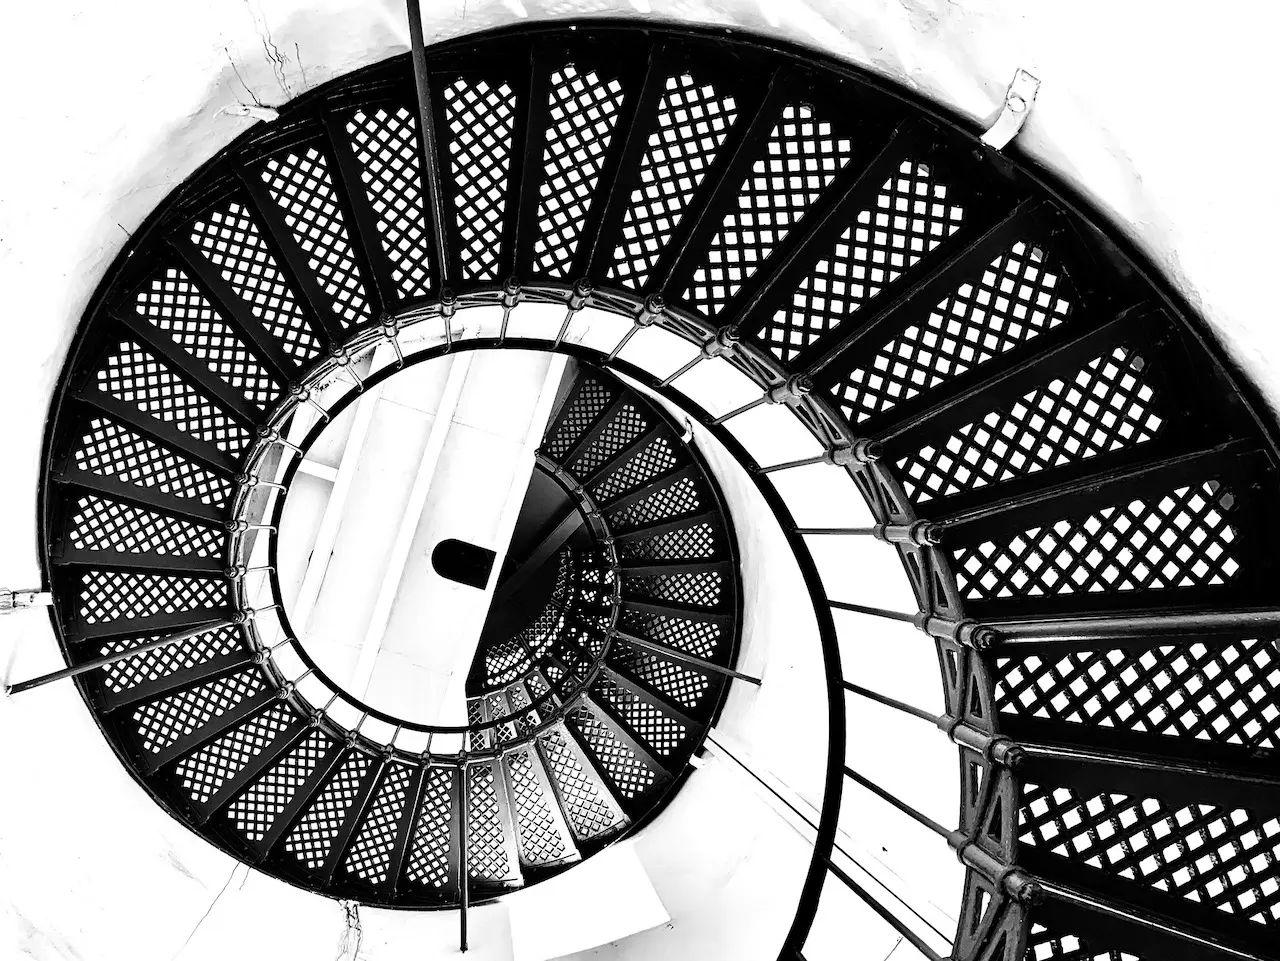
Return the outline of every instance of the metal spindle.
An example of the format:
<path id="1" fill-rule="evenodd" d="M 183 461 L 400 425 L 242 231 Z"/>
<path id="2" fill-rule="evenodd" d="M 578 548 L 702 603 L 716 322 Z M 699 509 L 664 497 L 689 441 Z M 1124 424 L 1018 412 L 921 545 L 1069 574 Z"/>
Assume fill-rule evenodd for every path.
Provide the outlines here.
<path id="1" fill-rule="evenodd" d="M 157 639 L 129 649 L 92 659 L 81 664 L 56 671 L 25 681 L 6 686 L 6 694 L 10 695 L 37 688 L 61 679 L 79 676 L 100 668 L 152 651 L 162 649 L 211 631 L 235 625 L 233 620 L 221 619 L 207 622 L 169 636 Z"/>

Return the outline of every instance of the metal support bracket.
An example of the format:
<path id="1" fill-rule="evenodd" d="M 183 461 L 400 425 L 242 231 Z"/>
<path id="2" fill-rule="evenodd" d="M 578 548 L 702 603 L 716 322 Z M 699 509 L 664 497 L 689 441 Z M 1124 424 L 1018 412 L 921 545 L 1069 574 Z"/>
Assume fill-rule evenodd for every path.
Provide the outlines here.
<path id="1" fill-rule="evenodd" d="M 996 150 L 1001 150 L 1013 140 L 1023 127 L 1034 104 L 1040 83 L 1038 78 L 1019 67 L 1006 92 L 1003 106 L 999 114 L 980 139 L 982 143 Z"/>
<path id="2" fill-rule="evenodd" d="M 52 593 L 38 589 L 14 590 L 0 588 L 0 614 L 5 614 L 24 609 L 47 606 L 52 604 Z"/>

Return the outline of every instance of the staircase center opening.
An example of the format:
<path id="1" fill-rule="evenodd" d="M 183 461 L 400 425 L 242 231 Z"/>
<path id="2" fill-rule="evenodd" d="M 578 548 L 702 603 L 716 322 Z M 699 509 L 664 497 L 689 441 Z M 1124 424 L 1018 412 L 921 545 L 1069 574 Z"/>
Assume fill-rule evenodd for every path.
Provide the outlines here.
<path id="1" fill-rule="evenodd" d="M 483 635 L 522 629 L 522 605 L 536 605 L 550 590 L 545 572 L 529 569 L 511 591 L 509 552 L 514 543 L 521 557 L 541 518 L 561 507 L 536 469 L 536 455 L 567 370 L 564 357 L 530 350 L 455 352 L 409 367 L 366 391 L 337 415 L 303 452 L 281 516 L 278 551 L 280 592 L 294 635 L 318 668 L 346 693 L 388 715 L 416 724 L 466 726 L 466 682 Z M 434 559 L 443 546 L 460 542 L 490 557 L 489 569 L 470 581 L 440 572 Z M 580 513 L 572 531 L 583 530 Z"/>

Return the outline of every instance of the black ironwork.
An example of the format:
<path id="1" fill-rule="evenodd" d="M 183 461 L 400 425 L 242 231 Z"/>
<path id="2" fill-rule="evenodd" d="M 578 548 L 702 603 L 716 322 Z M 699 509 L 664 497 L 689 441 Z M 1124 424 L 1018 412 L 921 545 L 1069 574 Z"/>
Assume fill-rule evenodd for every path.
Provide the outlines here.
<path id="1" fill-rule="evenodd" d="M 663 753 L 679 728 L 714 717 L 659 680 L 702 659 L 733 671 L 733 644 L 707 653 L 663 644 L 646 626 L 661 615 L 711 629 L 735 621 L 737 597 L 663 598 L 661 580 L 708 578 L 736 569 L 732 531 L 711 532 L 711 553 L 634 548 L 699 522 L 699 506 L 647 517 L 641 507 L 700 473 L 654 447 L 672 437 L 642 426 L 592 454 L 627 409 L 610 395 L 560 443 L 571 403 L 546 435 L 546 463 L 618 537 L 574 576 L 615 564 L 616 630 L 599 630 L 601 607 L 551 606 L 558 626 L 541 659 L 466 731 L 475 748 L 445 782 L 313 717 L 270 666 L 240 662 L 255 635 L 250 621 L 146 649 L 158 636 L 236 617 L 243 604 L 241 545 L 263 532 L 221 528 L 277 493 L 240 480 L 266 458 L 294 456 L 278 434 L 299 404 L 338 410 L 318 388 L 376 340 L 392 342 L 401 365 L 457 346 L 447 321 L 459 307 L 559 303 L 570 315 L 541 342 L 504 337 L 466 345 L 548 347 L 626 374 L 696 417 L 742 464 L 781 521 L 816 605 L 828 684 L 830 768 L 812 865 L 782 957 L 800 957 L 827 874 L 859 888 L 831 859 L 845 772 L 844 689 L 831 609 L 912 622 L 936 645 L 946 701 L 939 723 L 958 745 L 963 783 L 956 829 L 941 827 L 968 867 L 952 959 L 1265 957 L 1280 921 L 1275 752 L 1280 745 L 1280 663 L 1275 605 L 1276 426 L 1192 310 L 1081 198 L 1021 158 L 981 147 L 974 126 L 845 65 L 741 36 L 594 22 L 529 28 L 454 42 L 364 70 L 286 105 L 278 122 L 243 137 L 178 190 L 135 236 L 86 314 L 49 420 L 40 527 L 56 627 L 70 665 L 96 662 L 76 683 L 150 792 L 221 846 L 298 883 L 379 903 L 429 907 L 491 896 L 520 871 L 497 853 L 529 849 L 507 802 L 503 749 L 520 746 L 545 777 L 572 842 L 585 853 L 638 820 L 644 793 L 673 773 Z M 847 536 L 853 529 L 797 528 L 773 481 L 802 464 L 847 472 L 865 496 L 878 535 L 899 552 L 919 609 L 893 612 L 826 596 L 802 535 Z M 669 382 L 625 361 L 632 336 L 653 325 L 757 383 L 760 401 L 714 417 Z M 732 436 L 733 418 L 762 403 L 785 404 L 826 453 L 781 464 L 758 464 Z M 607 353 L 577 346 L 567 332 L 584 304 L 631 319 L 632 331 Z M 449 343 L 406 359 L 398 331 L 424 318 L 444 318 Z M 682 708 L 649 731 L 630 713 L 631 697 Z M 938 953 L 864 891 L 873 908 L 930 958 Z M 492 812 L 496 835 L 472 838 L 471 821 Z M 384 847 L 404 876 L 377 876 Z M 360 834 L 377 814 L 382 834 Z"/>

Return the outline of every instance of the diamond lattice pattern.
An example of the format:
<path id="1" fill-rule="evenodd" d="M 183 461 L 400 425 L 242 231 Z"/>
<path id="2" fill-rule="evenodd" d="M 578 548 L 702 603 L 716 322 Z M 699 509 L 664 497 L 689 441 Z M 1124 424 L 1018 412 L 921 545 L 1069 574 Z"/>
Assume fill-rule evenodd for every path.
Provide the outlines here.
<path id="1" fill-rule="evenodd" d="M 203 363 L 216 375 L 254 404 L 264 409 L 275 401 L 281 390 L 280 385 L 263 369 L 242 339 L 221 317 L 209 302 L 180 270 L 170 268 L 165 270 L 163 278 L 154 278 L 146 288 L 137 293 L 135 305 L 138 314 L 171 337 L 176 344 Z"/>
<path id="2" fill-rule="evenodd" d="M 212 506 L 222 506 L 231 490 L 230 483 L 156 443 L 103 418 L 93 418 L 74 453 L 75 466 L 82 470 L 144 488 L 153 488 L 177 497 L 195 499 Z"/>
<path id="3" fill-rule="evenodd" d="M 465 275 L 476 280 L 497 280 L 515 119 L 516 98 L 509 84 L 493 85 L 484 80 L 473 81 L 461 78 L 451 83 L 444 91 L 454 187 L 454 202 L 461 245 L 460 257 Z"/>
<path id="4" fill-rule="evenodd" d="M 1053 788 L 1025 784 L 1019 819 L 1020 841 L 1132 881 L 1265 925 L 1280 924 L 1280 819 L 1261 817 L 1245 809 L 1196 804 L 1178 807 L 1156 799 L 1113 794 L 1087 795 L 1063 787 Z"/>
<path id="5" fill-rule="evenodd" d="M 719 96 L 710 84 L 698 84 L 688 73 L 667 78 L 658 111 L 657 128 L 650 134 L 639 172 L 641 185 L 632 192 L 622 223 L 622 242 L 615 249 L 609 277 L 633 288 L 641 289 L 715 159 L 738 113 L 734 98 Z"/>
<path id="6" fill-rule="evenodd" d="M 873 206 L 862 210 L 838 238 L 832 250 L 815 265 L 791 296 L 791 305 L 778 311 L 756 336 L 785 364 L 842 323 L 957 230 L 964 220 L 964 209 L 950 200 L 951 187 L 939 180 L 931 166 L 904 159 L 896 175 L 885 182 Z"/>
<path id="7" fill-rule="evenodd" d="M 1000 712 L 1160 735 L 1242 745 L 1252 750 L 1280 748 L 1280 653 L 1274 640 L 1248 639 L 1229 642 L 1199 642 L 1136 650 L 1117 649 L 1069 652 L 1057 658 L 1030 655 L 1020 660 L 998 660 L 997 705 Z"/>
<path id="8" fill-rule="evenodd" d="M 882 346 L 867 363 L 857 365 L 832 391 L 849 420 L 859 423 L 985 363 L 1067 320 L 1073 307 L 1061 269 L 1052 267 L 1043 248 L 1021 241 L 991 263 L 978 280 L 962 284 L 955 293 L 940 302 L 923 322 L 914 322 Z"/>
<path id="9" fill-rule="evenodd" d="M 592 200 L 623 100 L 622 85 L 615 79 L 603 81 L 594 70 L 582 74 L 574 64 L 568 64 L 552 74 L 549 101 L 549 120 L 543 157 L 544 176 L 537 215 L 538 235 L 534 249 L 534 257 L 538 267 L 552 276 L 563 277 L 567 272 Z"/>
<path id="10" fill-rule="evenodd" d="M 1136 499 L 1126 504 L 1109 507 L 1081 519 L 1059 521 L 1047 526 L 1028 529 L 1005 543 L 988 542 L 954 551 L 957 584 L 966 598 L 985 599 L 1112 591 L 1153 590 L 1224 584 L 1240 569 L 1229 550 L 1237 535 L 1225 516 L 1235 499 L 1214 480 L 1198 485 L 1181 487 L 1154 501 Z"/>
<path id="11" fill-rule="evenodd" d="M 957 430 L 944 441 L 926 446 L 898 462 L 907 495 L 917 504 L 944 497 L 1144 443 L 1156 435 L 1165 421 L 1153 410 L 1154 390 L 1143 378 L 1145 361 L 1126 347 L 1118 347 L 1075 372 L 1028 393 L 1009 408 L 995 410 Z"/>
<path id="12" fill-rule="evenodd" d="M 249 442 L 250 434 L 227 417 L 219 406 L 188 385 L 140 345 L 131 341 L 124 341 L 107 356 L 104 364 L 96 373 L 97 386 L 102 391 L 164 422 L 173 424 L 178 430 L 226 452 L 239 453 Z"/>
<path id="13" fill-rule="evenodd" d="M 321 287 L 331 300 L 333 312 L 344 328 L 373 319 L 366 299 L 362 280 L 325 156 L 315 146 L 266 161 L 261 177 L 272 197 L 285 213 L 285 221 L 298 245 L 307 256 L 309 265 Z"/>
<path id="14" fill-rule="evenodd" d="M 683 294 L 685 300 L 707 315 L 716 315 L 801 219 L 839 171 L 849 162 L 852 152 L 850 140 L 835 136 L 830 122 L 817 120 L 811 106 L 795 104 L 785 107 L 765 146 L 765 155 L 754 162 L 750 175 L 741 185 L 734 210 L 726 215 L 701 264 L 695 269 L 691 285 Z"/>
<path id="15" fill-rule="evenodd" d="M 231 202 L 224 211 L 216 211 L 192 225 L 191 240 L 219 271 L 223 279 L 249 306 L 253 314 L 279 343 L 284 352 L 298 362 L 310 361 L 321 349 L 290 288 L 248 210 L 239 203 Z"/>
<path id="16" fill-rule="evenodd" d="M 406 107 L 356 110 L 346 125 L 368 199 L 376 218 L 376 225 L 383 250 L 391 264 L 392 279 L 401 298 L 423 297 L 429 293 L 430 277 L 429 254 L 431 242 L 425 206 L 415 118 Z"/>

